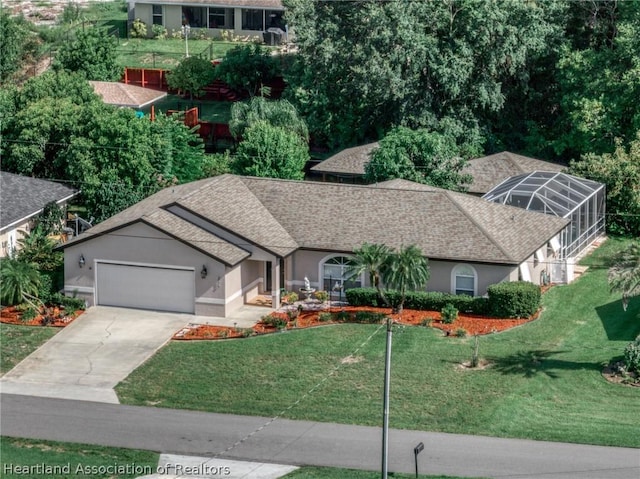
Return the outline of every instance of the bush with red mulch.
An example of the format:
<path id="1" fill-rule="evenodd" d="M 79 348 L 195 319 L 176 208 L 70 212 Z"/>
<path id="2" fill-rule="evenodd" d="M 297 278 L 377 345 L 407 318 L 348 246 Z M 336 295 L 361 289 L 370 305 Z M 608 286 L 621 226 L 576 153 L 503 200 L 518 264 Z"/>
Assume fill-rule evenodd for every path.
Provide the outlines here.
<path id="1" fill-rule="evenodd" d="M 44 308 L 40 310 L 38 315 L 29 320 L 22 320 L 23 311 L 13 306 L 11 307 L 5 307 L 0 310 L 0 322 L 10 324 L 33 326 L 43 326 L 64 327 L 71 323 L 76 318 L 83 313 L 83 310 L 79 310 L 72 313 L 67 313 L 64 309 L 57 306 Z"/>
<path id="2" fill-rule="evenodd" d="M 282 330 L 306 328 L 348 322 L 355 322 L 355 314 L 362 311 L 382 313 L 391 317 L 395 323 L 404 325 L 433 327 L 442 330 L 448 335 L 452 334 L 460 329 L 464 329 L 468 335 L 481 335 L 499 332 L 524 324 L 535 319 L 536 315 L 526 319 L 502 319 L 459 313 L 457 319 L 451 324 L 442 323 L 440 312 L 432 311 L 424 311 L 404 309 L 401 314 L 397 313 L 393 314 L 389 308 L 360 307 L 345 306 L 321 311 L 303 311 L 290 314 L 279 312 L 272 313 L 270 315 L 286 320 L 286 327 L 281 329 L 261 321 L 250 329 L 246 329 L 207 325 L 193 325 L 182 330 L 174 335 L 173 339 L 184 340 L 229 339 L 272 333 Z M 324 313 L 332 313 L 332 319 L 321 321 L 319 316 Z M 335 318 L 338 312 L 349 316 L 349 320 Z"/>

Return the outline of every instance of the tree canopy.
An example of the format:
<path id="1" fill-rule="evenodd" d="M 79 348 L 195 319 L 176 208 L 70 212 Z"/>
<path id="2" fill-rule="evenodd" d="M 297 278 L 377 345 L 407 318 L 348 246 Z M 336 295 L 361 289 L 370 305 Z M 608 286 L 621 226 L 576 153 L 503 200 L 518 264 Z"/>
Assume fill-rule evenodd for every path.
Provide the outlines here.
<path id="1" fill-rule="evenodd" d="M 30 56 L 35 54 L 37 43 L 32 24 L 21 16 L 17 17 L 12 17 L 4 10 L 0 6 L 0 84 L 6 83 L 14 73 L 20 69 L 25 59 Z"/>
<path id="2" fill-rule="evenodd" d="M 403 127 L 398 127 L 392 131 L 380 141 L 380 146 L 373 151 L 371 161 L 365 166 L 365 180 L 371 183 L 400 178 L 452 190 L 459 190 L 471 182 L 471 176 L 460 173 L 466 161 L 460 155 L 460 149 L 451 137 L 425 129 L 413 130 Z"/>
<path id="3" fill-rule="evenodd" d="M 225 55 L 222 61 L 215 69 L 215 77 L 223 81 L 231 87 L 238 90 L 245 91 L 251 96 L 257 95 L 260 89 L 264 84 L 280 74 L 280 69 L 278 61 L 271 55 L 271 51 L 256 43 L 236 46 L 228 51 Z"/>
<path id="4" fill-rule="evenodd" d="M 77 31 L 75 40 L 61 44 L 55 59 L 54 66 L 72 72 L 78 72 L 83 74 L 87 80 L 102 81 L 120 81 L 124 69 L 117 64 L 116 40 L 106 32 L 105 28 L 93 27 L 81 31 Z"/>
<path id="5" fill-rule="evenodd" d="M 203 93 L 203 88 L 212 82 L 215 77 L 215 68 L 210 61 L 195 56 L 183 59 L 178 66 L 167 74 L 167 83 L 171 88 L 184 91 L 189 93 L 191 100 L 194 96 L 199 96 Z"/>
<path id="6" fill-rule="evenodd" d="M 231 110 L 231 119 L 229 123 L 230 132 L 238 141 L 243 135 L 245 130 L 259 121 L 265 121 L 271 125 L 277 127 L 281 127 L 298 134 L 303 141 L 308 142 L 309 138 L 308 128 L 306 122 L 302 119 L 294 106 L 288 100 L 270 100 L 261 96 L 253 97 L 247 102 L 237 102 L 232 105 Z"/>
<path id="7" fill-rule="evenodd" d="M 13 172 L 43 178 L 64 180 L 82 190 L 82 198 L 91 215 L 100 221 L 139 201 L 163 187 L 173 183 L 191 181 L 202 177 L 205 156 L 202 140 L 177 118 L 158 115 L 153 123 L 147 118 L 138 118 L 134 111 L 103 104 L 101 100 L 91 92 L 86 80 L 78 75 L 48 72 L 27 82 L 22 90 L 17 90 L 7 101 L 13 112 L 2 122 L 3 148 L 3 168 Z M 55 97 L 45 95 L 49 84 L 56 93 Z M 66 84 L 68 89 L 55 87 L 56 81 Z"/>

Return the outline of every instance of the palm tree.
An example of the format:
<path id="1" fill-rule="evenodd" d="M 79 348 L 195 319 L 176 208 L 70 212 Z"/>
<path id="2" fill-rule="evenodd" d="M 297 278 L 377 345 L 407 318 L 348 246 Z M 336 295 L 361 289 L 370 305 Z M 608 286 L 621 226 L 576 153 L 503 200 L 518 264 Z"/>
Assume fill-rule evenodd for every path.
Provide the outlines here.
<path id="1" fill-rule="evenodd" d="M 31 264 L 23 262 L 13 258 L 3 258 L 0 262 L 0 275 L 2 279 L 0 286 L 0 300 L 3 305 L 15 305 L 22 302 L 26 302 L 36 309 L 40 309 L 37 303 L 40 284 L 40 276 L 38 270 Z"/>
<path id="2" fill-rule="evenodd" d="M 615 292 L 622 293 L 622 301 L 623 309 L 626 311 L 630 298 L 640 295 L 640 242 L 635 242 L 630 245 L 628 249 L 620 253 L 617 259 L 616 264 L 609 269 L 608 276 L 608 280 L 611 292 Z"/>
<path id="3" fill-rule="evenodd" d="M 382 271 L 392 254 L 392 250 L 388 246 L 381 244 L 377 244 L 363 243 L 361 247 L 354 250 L 355 257 L 352 264 L 347 271 L 348 278 L 351 279 L 359 277 L 364 273 L 369 275 L 370 284 L 376 288 L 379 297 L 384 304 L 388 303 L 382 288 Z"/>
<path id="4" fill-rule="evenodd" d="M 423 254 L 421 250 L 415 245 L 411 245 L 397 252 L 393 252 L 384 264 L 381 272 L 385 285 L 389 288 L 399 291 L 400 295 L 400 299 L 397 309 L 401 314 L 406 297 L 407 291 L 412 290 L 424 289 L 430 276 L 427 258 Z"/>
<path id="5" fill-rule="evenodd" d="M 62 266 L 63 262 L 63 256 L 62 252 L 54 250 L 56 242 L 48 237 L 44 229 L 38 226 L 28 234 L 22 233 L 26 235 L 17 241 L 20 247 L 17 253 L 17 257 L 21 262 L 37 264 L 40 271 L 54 271 Z"/>

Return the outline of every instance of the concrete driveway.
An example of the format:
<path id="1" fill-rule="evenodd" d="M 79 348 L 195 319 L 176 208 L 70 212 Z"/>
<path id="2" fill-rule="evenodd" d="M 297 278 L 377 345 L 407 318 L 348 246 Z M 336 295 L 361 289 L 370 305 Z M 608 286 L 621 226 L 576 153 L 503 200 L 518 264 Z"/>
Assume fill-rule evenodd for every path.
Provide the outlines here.
<path id="1" fill-rule="evenodd" d="M 194 315 L 157 312 L 99 306 L 90 308 L 77 319 L 7 373 L 0 381 L 0 389 L 5 393 L 115 403 L 119 403 L 113 388 L 168 341 L 172 335 L 194 319 Z"/>

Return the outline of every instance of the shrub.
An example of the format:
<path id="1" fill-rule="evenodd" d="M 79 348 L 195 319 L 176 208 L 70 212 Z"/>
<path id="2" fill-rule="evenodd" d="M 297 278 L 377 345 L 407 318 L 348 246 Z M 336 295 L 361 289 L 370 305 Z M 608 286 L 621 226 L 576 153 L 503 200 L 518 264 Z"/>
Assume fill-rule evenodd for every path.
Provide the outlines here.
<path id="1" fill-rule="evenodd" d="M 640 374 L 640 336 L 631 342 L 625 347 L 624 354 L 624 361 L 627 371 L 637 373 L 635 374 Z"/>
<path id="2" fill-rule="evenodd" d="M 139 19 L 135 19 L 132 24 L 130 32 L 130 36 L 133 38 L 146 38 L 147 34 L 147 28 L 146 24 Z"/>
<path id="3" fill-rule="evenodd" d="M 457 329 L 456 329 L 455 333 L 454 333 L 456 337 L 458 337 L 462 338 L 466 337 L 468 333 L 467 332 L 464 328 L 459 328 Z"/>
<path id="4" fill-rule="evenodd" d="M 37 317 L 39 313 L 36 309 L 32 307 L 28 307 L 22 314 L 21 319 L 22 321 L 26 322 L 31 320 Z"/>
<path id="5" fill-rule="evenodd" d="M 292 310 L 288 310 L 286 313 L 289 320 L 292 321 L 298 318 L 300 311 L 299 309 L 296 309 Z"/>
<path id="6" fill-rule="evenodd" d="M 325 302 L 327 301 L 329 297 L 329 293 L 326 291 L 320 290 L 322 291 L 317 291 L 314 293 L 314 297 L 321 302 Z"/>
<path id="7" fill-rule="evenodd" d="M 447 304 L 451 304 L 461 311 L 468 313 L 483 315 L 489 314 L 489 302 L 487 298 L 479 297 L 473 297 L 465 295 L 453 295 L 448 293 L 434 292 L 411 291 L 407 293 L 404 307 L 410 309 L 428 311 L 441 311 Z M 384 307 L 388 305 L 381 304 L 375 288 L 353 288 L 346 291 L 347 300 L 351 306 L 363 306 Z M 387 291 L 386 294 L 391 305 L 398 304 L 400 296 L 398 292 L 394 291 Z"/>
<path id="8" fill-rule="evenodd" d="M 60 293 L 56 293 L 52 295 L 50 300 L 51 304 L 56 304 L 62 306 L 68 314 L 72 314 L 80 310 L 85 310 L 85 301 L 80 298 L 66 296 Z"/>
<path id="9" fill-rule="evenodd" d="M 254 334 L 254 330 L 251 328 L 245 328 L 241 330 L 241 335 L 244 339 L 245 338 L 252 336 Z"/>
<path id="10" fill-rule="evenodd" d="M 441 311 L 441 318 L 444 324 L 451 324 L 457 319 L 458 315 L 458 309 L 451 304 L 447 304 Z"/>
<path id="11" fill-rule="evenodd" d="M 358 311 L 355 315 L 355 321 L 357 322 L 366 323 L 377 324 L 383 321 L 386 317 L 385 313 L 366 311 Z"/>
<path id="12" fill-rule="evenodd" d="M 350 321 L 352 317 L 351 314 L 345 311 L 341 311 L 337 313 L 336 312 L 335 319 L 339 321 Z"/>
<path id="13" fill-rule="evenodd" d="M 333 315 L 331 313 L 327 312 L 322 312 L 321 314 L 320 312 L 318 318 L 320 322 L 327 322 L 332 320 L 333 319 Z"/>
<path id="14" fill-rule="evenodd" d="M 167 29 L 162 25 L 154 24 L 152 27 L 152 33 L 154 38 L 159 39 L 166 39 L 167 37 Z M 146 28 L 145 30 L 145 36 L 146 34 Z"/>
<path id="15" fill-rule="evenodd" d="M 53 283 L 52 279 L 50 275 L 41 273 L 40 276 L 40 283 L 37 296 L 43 303 L 48 304 L 50 303 L 54 295 L 53 287 Z"/>
<path id="16" fill-rule="evenodd" d="M 420 323 L 421 326 L 427 327 L 431 327 L 433 322 L 433 319 L 431 318 L 424 318 Z"/>
<path id="17" fill-rule="evenodd" d="M 505 282 L 492 285 L 488 287 L 488 307 L 490 314 L 497 317 L 508 318 L 525 318 L 534 314 L 540 307 L 541 294 L 539 286 L 529 282 L 520 281 L 516 282 Z"/>
<path id="18" fill-rule="evenodd" d="M 285 291 L 282 295 L 282 300 L 283 302 L 291 304 L 296 302 L 299 298 L 298 294 L 294 292 Z"/>
<path id="19" fill-rule="evenodd" d="M 283 329 L 287 326 L 288 322 L 288 318 L 286 316 L 276 313 L 272 313 L 261 318 L 262 323 L 268 326 L 272 326 L 278 329 Z"/>

